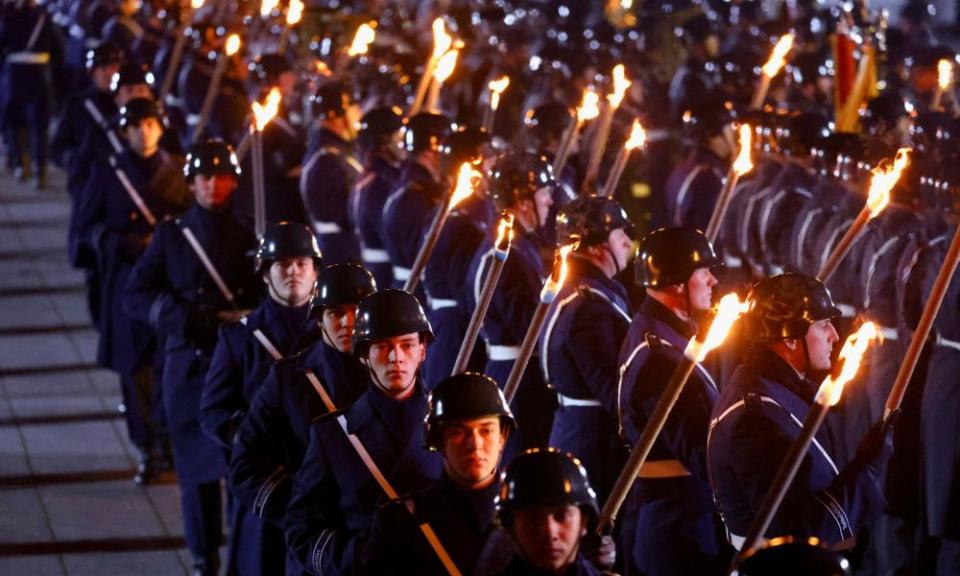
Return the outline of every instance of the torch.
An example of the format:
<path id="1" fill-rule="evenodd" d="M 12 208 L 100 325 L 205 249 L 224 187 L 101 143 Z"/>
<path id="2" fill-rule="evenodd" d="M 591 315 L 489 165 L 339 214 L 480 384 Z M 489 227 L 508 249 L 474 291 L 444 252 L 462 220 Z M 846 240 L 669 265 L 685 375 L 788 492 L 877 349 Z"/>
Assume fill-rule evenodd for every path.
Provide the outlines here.
<path id="1" fill-rule="evenodd" d="M 872 322 L 866 322 L 854 334 L 850 335 L 844 344 L 839 355 L 843 362 L 840 373 L 837 377 L 830 376 L 821 385 L 816 395 L 815 400 L 803 423 L 800 432 L 791 445 L 750 527 L 740 551 L 734 561 L 731 571 L 743 560 L 745 554 L 756 546 L 762 539 L 788 490 L 830 408 L 840 400 L 844 385 L 855 377 L 868 346 L 878 335 L 878 330 Z"/>
<path id="2" fill-rule="evenodd" d="M 722 189 L 705 232 L 706 237 L 712 242 L 716 241 L 723 219 L 732 199 L 734 191 L 740 177 L 752 170 L 754 166 L 751 159 L 752 130 L 749 124 L 744 124 L 739 127 L 740 147 L 737 157 L 729 169 Z"/>
<path id="3" fill-rule="evenodd" d="M 252 161 L 253 167 L 254 202 L 255 230 L 258 239 L 262 239 L 264 234 L 266 225 L 265 188 L 264 177 L 262 132 L 265 127 L 278 113 L 281 96 L 278 88 L 274 87 L 269 93 L 263 106 L 255 101 L 252 106 L 254 121 L 252 125 L 253 133 L 252 139 L 253 157 Z"/>
<path id="4" fill-rule="evenodd" d="M 573 142 L 584 123 L 595 118 L 599 115 L 599 96 L 591 86 L 584 92 L 581 103 L 576 112 L 576 121 L 570 124 L 563 136 L 562 140 L 553 164 L 553 172 L 558 178 L 568 159 L 571 151 Z"/>
<path id="5" fill-rule="evenodd" d="M 824 284 L 831 277 L 859 237 L 867 223 L 881 213 L 889 202 L 889 194 L 899 179 L 903 171 L 909 164 L 910 160 L 909 155 L 912 149 L 906 148 L 900 148 L 897 153 L 892 163 L 886 161 L 873 170 L 866 204 L 846 232 L 821 268 L 817 276 Z"/>
<path id="6" fill-rule="evenodd" d="M 163 82 L 159 91 L 157 101 L 163 103 L 170 91 L 180 65 L 185 47 L 186 41 L 185 29 L 188 23 L 192 22 L 195 11 L 201 8 L 203 4 L 203 0 L 191 0 L 190 9 L 186 11 L 180 24 L 177 29 L 175 42 L 164 78 Z"/>
<path id="7" fill-rule="evenodd" d="M 485 279 L 459 351 L 451 375 L 455 375 L 465 371 L 477 339 L 484 318 L 491 302 L 495 289 L 509 253 L 514 233 L 513 229 L 514 215 L 507 210 L 499 220 L 497 238 L 494 246 L 493 257 L 489 271 Z"/>
<path id="8" fill-rule="evenodd" d="M 433 38 L 434 44 L 432 53 L 426 64 L 424 72 L 419 81 L 414 101 L 408 113 L 408 117 L 416 114 L 420 109 L 427 94 L 428 88 L 432 79 L 434 70 L 439 60 L 451 47 L 453 43 L 452 37 L 446 33 L 444 22 L 442 18 L 438 17 L 433 21 L 432 26 Z"/>
<path id="9" fill-rule="evenodd" d="M 751 101 L 751 109 L 756 110 L 760 109 L 767 94 L 772 80 L 779 72 L 783 67 L 785 63 L 785 58 L 792 48 L 794 40 L 793 32 L 780 37 L 773 49 L 770 57 L 762 68 L 762 73 L 760 81 Z"/>
<path id="10" fill-rule="evenodd" d="M 567 258 L 572 251 L 577 248 L 579 241 L 557 248 L 554 265 L 550 275 L 546 280 L 542 288 L 539 300 L 530 324 L 523 339 L 518 356 L 513 365 L 504 388 L 504 394 L 508 404 L 512 403 L 525 370 L 534 351 L 537 340 L 545 322 L 562 287 L 568 272 Z"/>
<path id="11" fill-rule="evenodd" d="M 302 0 L 290 0 L 286 16 L 285 25 L 282 31 L 277 51 L 281 55 L 285 54 L 289 41 L 289 36 L 291 28 L 299 23 L 302 17 L 304 6 Z"/>
<path id="12" fill-rule="evenodd" d="M 718 304 L 718 308 L 704 341 L 700 341 L 694 338 L 689 341 L 684 352 L 658 402 L 632 450 L 630 456 L 603 507 L 597 529 L 597 534 L 603 535 L 614 520 L 628 493 L 638 475 L 666 421 L 697 364 L 701 362 L 710 351 L 722 344 L 733 325 L 740 316 L 747 311 L 748 303 L 740 300 L 734 292 L 723 297 Z"/>
<path id="13" fill-rule="evenodd" d="M 473 168 L 470 163 L 466 162 L 460 166 L 455 187 L 451 195 L 442 203 L 434 217 L 429 228 L 423 244 L 420 249 L 404 287 L 405 291 L 413 293 L 419 283 L 421 275 L 435 247 L 450 211 L 459 203 L 473 194 L 476 183 L 482 176 L 480 172 Z"/>
<path id="14" fill-rule="evenodd" d="M 192 143 L 197 143 L 200 139 L 206 128 L 213 105 L 219 92 L 221 82 L 231 58 L 237 53 L 240 47 L 241 43 L 239 35 L 235 34 L 231 34 L 226 41 L 224 52 L 218 57 L 215 69 L 202 106 L 198 123 L 195 128 L 192 137 Z"/>
<path id="15" fill-rule="evenodd" d="M 623 64 L 618 64 L 613 69 L 613 91 L 606 98 L 606 103 L 602 109 L 588 164 L 586 175 L 584 179 L 585 183 L 593 182 L 597 176 L 600 164 L 602 160 L 614 116 L 624 97 L 627 89 L 631 86 L 632 82 L 625 77 L 625 69 Z"/>
<path id="16" fill-rule="evenodd" d="M 625 168 L 629 156 L 632 151 L 645 145 L 646 139 L 646 134 L 639 120 L 635 120 L 632 127 L 630 135 L 622 148 L 619 152 L 613 167 L 603 188 L 603 194 L 608 197 L 612 198 L 619 181 Z"/>
<path id="17" fill-rule="evenodd" d="M 938 76 L 938 84 L 936 89 L 931 107 L 934 111 L 940 108 L 943 95 L 952 87 L 954 80 L 954 73 L 953 65 L 950 60 L 944 59 L 940 59 L 937 64 Z"/>
<path id="18" fill-rule="evenodd" d="M 455 68 L 460 52 L 460 48 L 455 48 L 446 52 L 438 61 L 435 67 L 433 76 L 434 81 L 430 86 L 429 94 L 427 102 L 427 109 L 432 112 L 436 112 L 443 83 L 451 76 Z"/>
<path id="19" fill-rule="evenodd" d="M 272 14 L 279 4 L 279 0 L 261 0 L 259 9 L 260 15 L 260 19 L 254 21 L 253 36 L 255 38 L 262 35 L 262 29 L 265 24 L 269 33 L 270 24 L 268 20 L 272 17 Z M 268 23 L 264 24 L 265 19 Z"/>
<path id="20" fill-rule="evenodd" d="M 367 54 L 370 45 L 374 42 L 376 35 L 376 21 L 360 24 L 355 34 L 352 42 L 345 55 L 342 52 L 338 57 L 334 67 L 334 76 L 339 78 L 343 74 L 350 59 L 359 55 Z"/>
<path id="21" fill-rule="evenodd" d="M 510 84 L 510 80 L 509 76 L 503 76 L 488 83 L 488 88 L 490 91 L 490 99 L 489 106 L 485 111 L 483 121 L 483 126 L 488 134 L 493 134 L 495 114 L 499 105 L 501 95 Z"/>

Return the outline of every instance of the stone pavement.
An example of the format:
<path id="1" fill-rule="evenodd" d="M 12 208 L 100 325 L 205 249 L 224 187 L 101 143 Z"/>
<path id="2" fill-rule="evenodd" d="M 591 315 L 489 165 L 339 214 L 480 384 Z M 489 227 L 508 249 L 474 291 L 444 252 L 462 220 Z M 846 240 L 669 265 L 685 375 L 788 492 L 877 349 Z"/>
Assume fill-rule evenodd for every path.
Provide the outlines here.
<path id="1" fill-rule="evenodd" d="M 62 172 L 51 171 L 47 190 L 39 192 L 4 173 L 0 175 L 0 574 L 5 576 L 156 575 L 188 574 L 189 554 L 184 550 L 177 489 L 173 482 L 141 488 L 131 482 L 136 457 L 118 410 L 119 384 L 113 373 L 95 368 L 96 337 L 87 313 L 82 274 L 68 266 L 65 243 L 69 206 Z"/>

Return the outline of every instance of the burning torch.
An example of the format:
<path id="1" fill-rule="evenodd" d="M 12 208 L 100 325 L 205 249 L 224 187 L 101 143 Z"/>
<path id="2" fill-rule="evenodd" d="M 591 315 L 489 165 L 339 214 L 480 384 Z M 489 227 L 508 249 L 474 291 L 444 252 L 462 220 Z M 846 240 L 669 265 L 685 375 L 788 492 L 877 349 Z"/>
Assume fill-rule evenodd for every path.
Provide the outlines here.
<path id="1" fill-rule="evenodd" d="M 419 81 L 414 101 L 408 113 L 408 117 L 411 117 L 420 111 L 428 89 L 433 77 L 434 70 L 440 59 L 453 46 L 453 38 L 446 31 L 443 19 L 439 17 L 432 22 L 433 42 L 434 44 L 432 53 L 426 64 L 424 72 Z"/>
<path id="2" fill-rule="evenodd" d="M 255 231 L 258 239 L 262 239 L 265 231 L 266 224 L 265 189 L 263 159 L 263 151 L 262 132 L 266 126 L 278 113 L 281 97 L 279 89 L 275 87 L 270 90 L 263 106 L 258 102 L 253 102 L 252 109 L 254 120 L 252 126 L 253 134 L 252 139 L 253 157 L 252 161 L 253 169 L 254 201 Z"/>
<path id="3" fill-rule="evenodd" d="M 612 169 L 604 186 L 603 190 L 603 194 L 608 197 L 612 197 L 624 170 L 630 154 L 632 151 L 645 145 L 646 141 L 646 133 L 639 120 L 635 120 L 628 138 L 624 145 L 619 152 Z"/>
<path id="4" fill-rule="evenodd" d="M 345 54 L 341 52 L 336 61 L 334 68 L 333 76 L 338 78 L 342 75 L 351 59 L 359 55 L 367 54 L 369 47 L 374 41 L 376 37 L 376 33 L 377 21 L 371 21 L 360 25 L 355 34 L 350 46 Z"/>
<path id="5" fill-rule="evenodd" d="M 780 37 L 773 49 L 770 57 L 762 68 L 762 73 L 759 85 L 754 93 L 750 108 L 756 111 L 760 109 L 766 97 L 772 80 L 779 72 L 785 64 L 785 58 L 792 48 L 794 41 L 794 36 L 792 32 Z"/>
<path id="6" fill-rule="evenodd" d="M 555 175 L 559 178 L 562 170 L 566 164 L 572 149 L 573 142 L 584 123 L 597 117 L 600 113 L 599 106 L 599 96 L 591 86 L 584 92 L 581 103 L 576 112 L 576 121 L 569 126 L 564 134 L 552 167 Z"/>
<path id="7" fill-rule="evenodd" d="M 197 143 L 201 138 L 206 128 L 213 105 L 219 92 L 221 82 L 231 58 L 239 51 L 241 44 L 239 35 L 235 34 L 231 34 L 227 39 L 224 51 L 218 58 L 214 72 L 203 102 L 198 123 L 195 128 L 192 137 L 192 143 Z"/>
<path id="8" fill-rule="evenodd" d="M 438 106 L 441 90 L 444 82 L 451 76 L 455 69 L 460 52 L 460 48 L 454 48 L 447 51 L 438 61 L 435 67 L 433 75 L 433 81 L 430 86 L 427 102 L 427 109 L 432 112 L 439 112 Z"/>
<path id="9" fill-rule="evenodd" d="M 289 41 L 289 36 L 291 28 L 299 23 L 302 17 L 304 6 L 302 0 L 290 0 L 286 15 L 285 24 L 282 32 L 277 51 L 282 55 L 286 52 Z"/>
<path id="10" fill-rule="evenodd" d="M 157 101 L 163 103 L 171 89 L 181 62 L 187 38 L 185 32 L 188 23 L 192 22 L 195 12 L 203 6 L 203 0 L 191 0 L 190 5 L 190 9 L 186 11 L 176 32 L 176 38 L 168 67 L 165 74 L 164 79 L 158 94 Z"/>
<path id="11" fill-rule="evenodd" d="M 586 183 L 593 182 L 597 176 L 606 146 L 614 116 L 632 82 L 626 78 L 624 64 L 618 64 L 613 69 L 612 75 L 613 83 L 613 91 L 607 95 L 605 104 L 601 111 L 596 134 L 593 140 L 593 144 L 584 181 Z"/>
<path id="12" fill-rule="evenodd" d="M 751 159 L 752 129 L 748 124 L 744 124 L 739 127 L 740 145 L 738 155 L 728 171 L 721 193 L 718 199 L 705 232 L 706 237 L 712 242 L 716 241 L 723 219 L 732 199 L 734 191 L 740 177 L 752 170 L 754 166 Z"/>
<path id="13" fill-rule="evenodd" d="M 937 87 L 935 91 L 933 101 L 931 106 L 934 111 L 940 108 L 943 95 L 951 89 L 954 83 L 954 67 L 952 62 L 947 59 L 940 59 L 937 64 L 938 78 Z"/>
<path id="14" fill-rule="evenodd" d="M 483 126 L 487 134 L 492 134 L 494 127 L 494 121 L 496 112 L 498 108 L 502 93 L 506 90 L 510 83 L 510 76 L 503 76 L 488 83 L 488 88 L 490 92 L 490 98 L 489 107 L 484 111 Z"/>

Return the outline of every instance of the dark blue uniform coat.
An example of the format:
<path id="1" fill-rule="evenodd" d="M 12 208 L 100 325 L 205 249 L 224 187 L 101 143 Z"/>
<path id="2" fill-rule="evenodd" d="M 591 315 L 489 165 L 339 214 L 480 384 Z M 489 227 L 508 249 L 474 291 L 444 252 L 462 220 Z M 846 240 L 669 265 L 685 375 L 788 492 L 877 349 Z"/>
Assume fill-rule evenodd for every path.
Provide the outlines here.
<path id="1" fill-rule="evenodd" d="M 389 287 L 393 285 L 393 272 L 383 238 L 383 208 L 392 191 L 396 188 L 400 173 L 399 168 L 390 163 L 385 157 L 377 155 L 372 158 L 369 169 L 359 178 L 352 200 L 351 207 L 352 218 L 359 240 L 363 264 L 373 275 L 379 287 Z"/>

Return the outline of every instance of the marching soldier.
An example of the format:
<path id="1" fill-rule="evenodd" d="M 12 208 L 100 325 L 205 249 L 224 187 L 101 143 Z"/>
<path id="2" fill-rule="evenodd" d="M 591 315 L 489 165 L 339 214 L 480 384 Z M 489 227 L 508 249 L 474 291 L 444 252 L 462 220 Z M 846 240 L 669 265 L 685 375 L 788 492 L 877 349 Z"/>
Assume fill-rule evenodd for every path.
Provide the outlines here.
<path id="1" fill-rule="evenodd" d="M 142 0 L 121 0 L 114 5 L 115 15 L 107 22 L 102 34 L 102 39 L 106 42 L 118 47 L 127 54 L 134 54 L 137 47 L 144 36 L 144 28 L 136 18 L 143 6 Z"/>
<path id="2" fill-rule="evenodd" d="M 285 524 L 286 539 L 292 555 L 299 566 L 310 574 L 351 573 L 358 568 L 382 491 L 374 477 L 374 470 L 383 475 L 399 494 L 421 489 L 439 478 L 439 462 L 435 455 L 423 451 L 423 419 L 427 403 L 420 376 L 420 369 L 433 333 L 420 305 L 414 296 L 400 290 L 382 290 L 364 298 L 358 309 L 352 352 L 368 367 L 371 383 L 365 393 L 349 408 L 314 421 L 311 427 L 309 446 L 295 478 Z M 365 449 L 362 453 L 346 434 L 358 440 Z"/>
<path id="3" fill-rule="evenodd" d="M 464 373 L 444 378 L 431 392 L 425 427 L 425 448 L 441 453 L 443 460 L 443 474 L 440 480 L 428 489 L 389 503 L 378 511 L 362 573 L 374 575 L 401 574 L 448 574 L 436 555 L 419 533 L 418 525 L 424 523 L 441 528 L 437 536 L 462 574 L 486 574 L 505 567 L 513 552 L 513 546 L 506 534 L 493 524 L 495 498 L 499 490 L 498 474 L 504 447 L 515 423 L 505 399 L 496 382 L 482 374 Z"/>
<path id="4" fill-rule="evenodd" d="M 130 276 L 125 297 L 125 308 L 131 316 L 147 323 L 165 339 L 163 378 L 163 397 L 177 472 L 186 541 L 194 561 L 194 575 L 217 575 L 223 521 L 220 482 L 226 471 L 226 450 L 204 434 L 199 421 L 199 411 L 203 386 L 217 342 L 218 328 L 225 323 L 236 322 L 258 303 L 261 283 L 249 258 L 256 246 L 255 236 L 238 222 L 231 199 L 237 185 L 238 168 L 231 148 L 220 140 L 206 145 L 217 148 L 218 163 L 212 167 L 203 166 L 193 174 L 190 184 L 197 203 L 180 218 L 163 223 Z M 188 164 L 185 173 L 192 174 Z"/>
<path id="5" fill-rule="evenodd" d="M 670 116 L 674 123 L 679 123 L 684 112 L 691 109 L 696 109 L 712 100 L 710 95 L 716 88 L 714 79 L 708 69 L 707 64 L 719 55 L 720 41 L 717 31 L 706 14 L 699 14 L 684 22 L 682 30 L 682 36 L 686 49 L 686 60 L 674 75 L 670 83 L 669 91 Z"/>
<path id="6" fill-rule="evenodd" d="M 707 471 L 707 436 L 710 414 L 718 394 L 716 379 L 702 364 L 698 364 L 631 490 L 622 516 L 621 539 L 626 573 L 658 575 L 677 574 L 722 574 L 729 560 L 726 546 L 720 539 Z M 698 331 L 697 321 L 711 308 L 712 294 L 717 281 L 711 270 L 721 264 L 710 243 L 701 232 L 688 228 L 665 228 L 650 233 L 641 241 L 635 270 L 637 283 L 645 287 L 646 297 L 620 349 L 619 413 L 622 437 L 631 444 L 636 442 L 690 340 Z"/>

